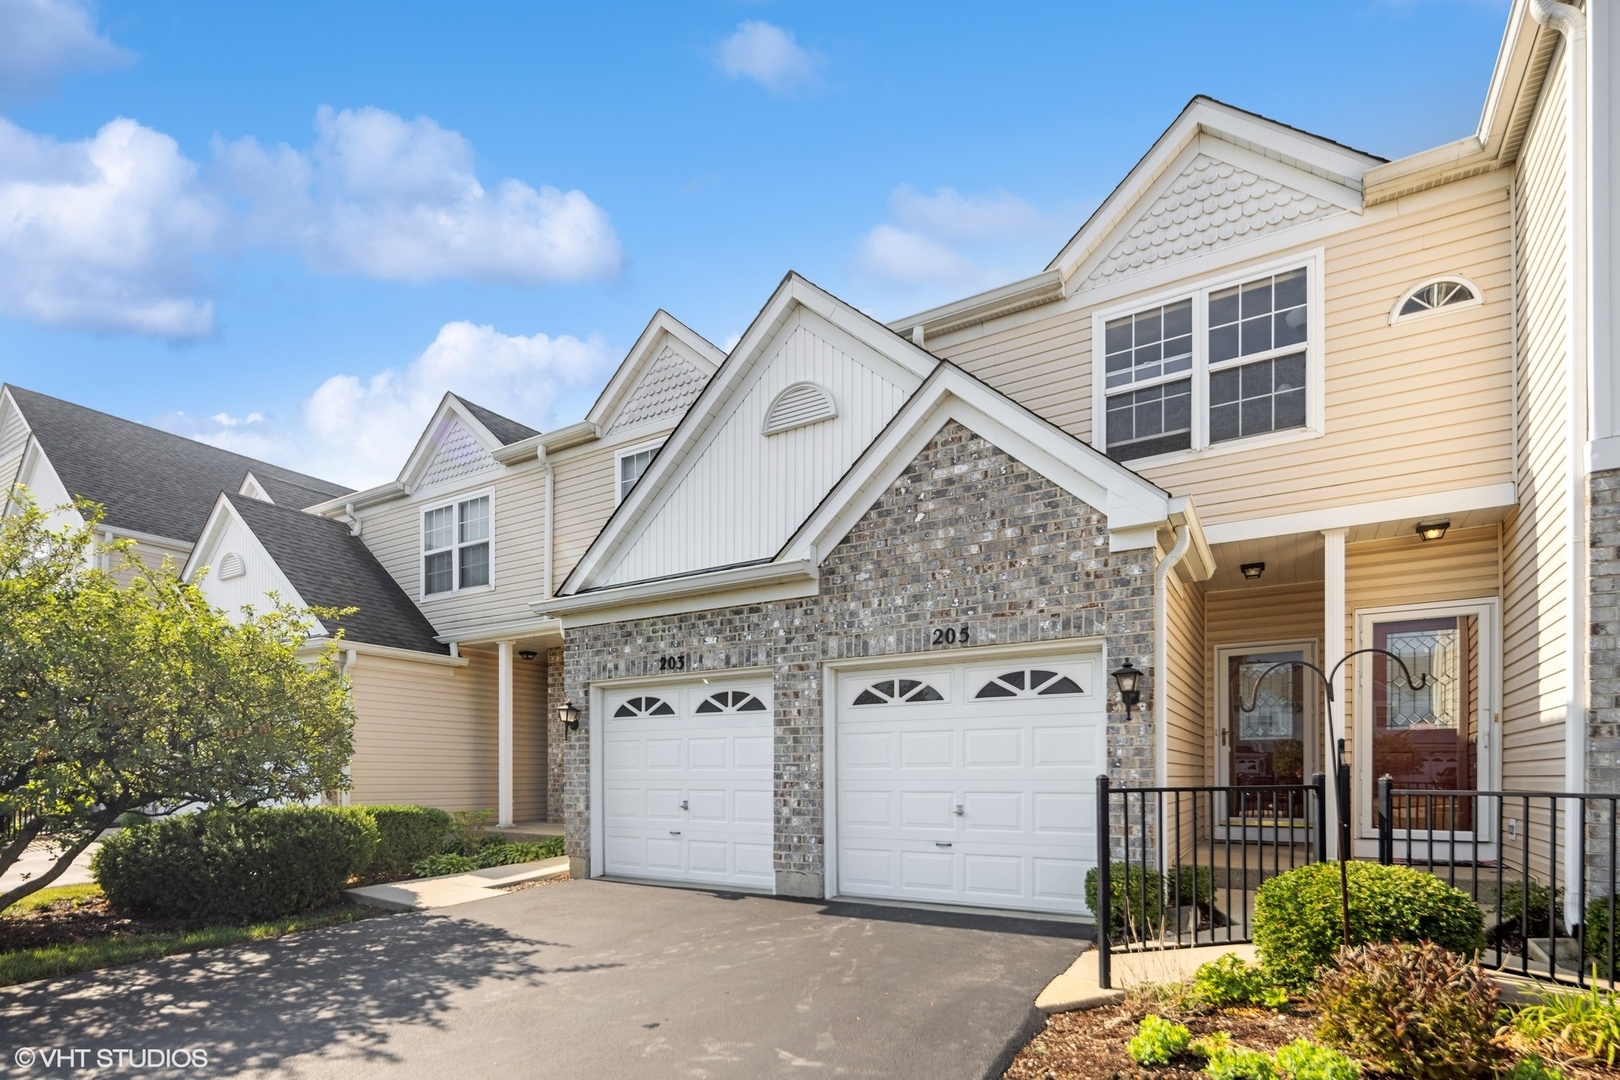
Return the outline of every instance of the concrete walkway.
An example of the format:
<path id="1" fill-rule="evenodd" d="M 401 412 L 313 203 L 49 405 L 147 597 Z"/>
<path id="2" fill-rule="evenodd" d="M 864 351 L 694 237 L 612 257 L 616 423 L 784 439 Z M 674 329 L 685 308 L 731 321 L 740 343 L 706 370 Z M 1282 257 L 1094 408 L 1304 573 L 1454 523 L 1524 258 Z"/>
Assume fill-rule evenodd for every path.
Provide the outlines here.
<path id="1" fill-rule="evenodd" d="M 1233 944 L 1180 949 L 1116 952 L 1111 955 L 1111 988 L 1103 989 L 1099 984 L 1098 951 L 1090 947 L 1062 974 L 1052 980 L 1036 999 L 1036 1007 L 1046 1014 L 1099 1007 L 1122 1001 L 1128 990 L 1145 985 L 1180 982 L 1191 978 L 1200 965 L 1227 953 L 1234 953 L 1248 963 L 1256 960 L 1256 952 L 1253 944 Z"/>
<path id="2" fill-rule="evenodd" d="M 354 902 L 393 911 L 423 910 L 448 907 L 501 895 L 506 887 L 530 881 L 567 875 L 569 867 L 569 857 L 563 857 L 520 863 L 431 878 L 410 880 L 346 890 L 345 896 Z"/>
<path id="3" fill-rule="evenodd" d="M 42 875 L 55 865 L 60 851 L 53 845 L 42 842 L 35 842 L 26 849 L 20 859 L 0 877 L 0 892 L 6 891 Z M 51 884 L 57 886 L 91 883 L 94 879 L 90 869 L 90 860 L 100 848 L 100 841 L 95 841 L 76 857 L 65 872 Z"/>

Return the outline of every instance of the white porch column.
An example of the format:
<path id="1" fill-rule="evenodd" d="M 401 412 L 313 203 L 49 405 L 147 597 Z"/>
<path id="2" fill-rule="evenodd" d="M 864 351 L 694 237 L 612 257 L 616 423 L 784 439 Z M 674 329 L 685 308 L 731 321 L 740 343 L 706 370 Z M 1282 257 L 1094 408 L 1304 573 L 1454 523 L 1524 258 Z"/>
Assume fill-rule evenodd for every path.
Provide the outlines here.
<path id="1" fill-rule="evenodd" d="M 508 826 L 513 825 L 514 727 L 514 705 L 513 676 L 514 642 L 501 640 L 498 645 L 498 792 L 497 825 Z"/>
<path id="2" fill-rule="evenodd" d="M 1323 530 L 1324 544 L 1324 613 L 1322 666 L 1324 671 L 1332 672 L 1346 654 L 1345 546 L 1346 529 Z M 1349 718 L 1345 710 L 1344 675 L 1340 670 L 1334 679 L 1332 687 L 1334 730 L 1324 732 L 1329 740 L 1348 736 Z M 1327 792 L 1330 819 L 1339 800 L 1337 772 L 1334 767 L 1334 746 L 1323 746 L 1323 758 L 1327 774 Z M 1338 849 L 1338 830 L 1329 827 L 1327 840 L 1329 858 L 1336 857 Z"/>

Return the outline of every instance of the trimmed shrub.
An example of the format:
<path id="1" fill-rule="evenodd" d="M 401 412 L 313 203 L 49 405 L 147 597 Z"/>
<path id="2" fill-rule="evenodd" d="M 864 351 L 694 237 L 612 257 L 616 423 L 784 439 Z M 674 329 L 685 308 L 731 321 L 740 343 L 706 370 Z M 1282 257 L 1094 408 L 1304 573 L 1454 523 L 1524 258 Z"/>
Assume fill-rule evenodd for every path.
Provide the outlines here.
<path id="1" fill-rule="evenodd" d="M 415 877 L 423 878 L 470 872 L 480 867 L 472 858 L 457 854 L 442 854 L 427 857 L 414 863 L 411 871 Z"/>
<path id="2" fill-rule="evenodd" d="M 1325 1042 L 1389 1074 L 1419 1080 L 1460 1080 L 1491 1075 L 1504 1054 L 1495 1040 L 1498 1006 L 1496 987 L 1473 959 L 1466 959 L 1427 940 L 1418 944 L 1376 943 L 1341 949 L 1332 968 L 1324 973 L 1315 996 L 1322 1017 L 1317 1035 Z"/>
<path id="3" fill-rule="evenodd" d="M 1472 957 L 1483 945 L 1483 913 L 1469 896 L 1432 875 L 1411 868 L 1356 861 L 1348 864 L 1351 943 L 1432 941 L 1449 950 Z M 1307 990 L 1320 970 L 1329 964 L 1342 941 L 1339 869 L 1337 863 L 1315 863 L 1283 874 L 1264 883 L 1256 893 L 1253 936 L 1262 966 L 1274 983 L 1296 990 Z"/>
<path id="4" fill-rule="evenodd" d="M 1127 1050 L 1133 1061 L 1145 1066 L 1160 1066 L 1169 1064 L 1175 1057 L 1187 1051 L 1192 1040 L 1189 1029 L 1181 1024 L 1168 1021 L 1150 1013 L 1141 1022 L 1137 1033 L 1128 1043 Z"/>
<path id="5" fill-rule="evenodd" d="M 1128 926 L 1138 937 L 1148 931 L 1155 932 L 1171 905 L 1196 906 L 1209 910 L 1213 900 L 1213 868 L 1205 866 L 1177 866 L 1168 879 L 1157 870 L 1121 861 L 1112 864 L 1110 883 L 1111 901 L 1110 920 L 1115 934 L 1124 932 Z M 1092 867 L 1084 879 L 1085 900 L 1089 909 L 1095 913 L 1098 906 L 1098 870 Z"/>
<path id="6" fill-rule="evenodd" d="M 1535 880 L 1506 881 L 1498 900 L 1497 927 L 1514 931 L 1521 937 L 1549 937 L 1549 918 L 1554 921 L 1559 933 L 1565 932 L 1561 915 L 1565 891 L 1562 887 L 1552 890 Z"/>
<path id="7" fill-rule="evenodd" d="M 372 862 L 379 838 L 371 817 L 358 808 L 289 807 L 209 810 L 131 826 L 106 839 L 92 861 L 92 870 L 111 907 L 120 913 L 177 919 L 189 923 L 227 923 L 260 921 L 308 911 L 336 901 L 349 879 Z"/>
<path id="8" fill-rule="evenodd" d="M 556 857 L 563 854 L 563 837 L 552 837 L 540 842 L 510 842 L 487 846 L 472 860 L 478 868 L 510 865 Z"/>
<path id="9" fill-rule="evenodd" d="M 378 830 L 379 840 L 376 856 L 364 875 L 370 881 L 389 881 L 409 877 L 416 862 L 441 852 L 451 825 L 451 816 L 445 811 L 435 808 L 411 805 L 362 806 L 361 809 L 372 818 Z"/>
<path id="10" fill-rule="evenodd" d="M 1227 953 L 1201 965 L 1195 972 L 1190 997 L 1194 1003 L 1211 1008 L 1221 1008 L 1263 1002 L 1271 986 L 1263 971 L 1258 967 L 1247 964 L 1234 953 Z"/>
<path id="11" fill-rule="evenodd" d="M 1586 907 L 1583 943 L 1585 956 L 1607 977 L 1608 972 L 1603 970 L 1610 965 L 1610 942 L 1609 897 L 1591 899 Z M 1617 931 L 1613 961 L 1613 970 L 1620 971 L 1620 931 Z M 1620 898 L 1616 898 L 1616 910 L 1620 913 Z"/>

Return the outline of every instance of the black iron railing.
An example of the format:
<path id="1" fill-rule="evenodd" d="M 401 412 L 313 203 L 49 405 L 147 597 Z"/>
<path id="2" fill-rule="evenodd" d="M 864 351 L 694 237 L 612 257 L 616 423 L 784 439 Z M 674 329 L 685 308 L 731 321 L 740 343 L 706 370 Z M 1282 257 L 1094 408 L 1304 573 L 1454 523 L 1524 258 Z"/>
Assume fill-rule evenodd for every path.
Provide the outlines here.
<path id="1" fill-rule="evenodd" d="M 1387 776 L 1378 782 L 1375 820 L 1378 860 L 1422 869 L 1471 894 L 1484 911 L 1487 939 L 1482 964 L 1534 978 L 1585 984 L 1590 976 L 1615 988 L 1617 960 L 1616 926 L 1617 794 L 1397 789 Z"/>
<path id="2" fill-rule="evenodd" d="M 19 807 L 12 809 L 0 809 L 0 845 L 8 843 L 14 839 L 29 825 L 36 819 L 37 815 L 32 809 Z"/>
<path id="3" fill-rule="evenodd" d="M 1086 897 L 1097 919 L 1100 986 L 1110 987 L 1111 954 L 1119 949 L 1180 948 L 1250 941 L 1253 894 L 1264 881 L 1302 865 L 1325 859 L 1328 815 L 1325 778 L 1318 773 L 1309 784 L 1206 787 L 1113 787 L 1106 775 L 1097 777 L 1098 864 Z"/>

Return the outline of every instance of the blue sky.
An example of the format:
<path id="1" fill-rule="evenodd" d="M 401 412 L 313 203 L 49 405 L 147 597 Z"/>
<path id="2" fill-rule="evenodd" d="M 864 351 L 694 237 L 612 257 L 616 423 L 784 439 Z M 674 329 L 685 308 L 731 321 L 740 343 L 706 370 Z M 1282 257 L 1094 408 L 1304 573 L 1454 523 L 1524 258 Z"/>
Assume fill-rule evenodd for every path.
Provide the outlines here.
<path id="1" fill-rule="evenodd" d="M 1505 21 L 1507 0 L 1345 0 L 1333 3 L 987 4 L 726 3 L 595 5 L 383 3 L 230 5 L 149 1 L 0 0 L 0 378 L 358 485 L 389 478 L 445 388 L 544 429 L 578 419 L 654 310 L 661 306 L 722 346 L 731 343 L 789 268 L 880 317 L 895 317 L 1039 270 L 1195 93 L 1204 93 L 1390 158 L 1472 133 Z"/>

